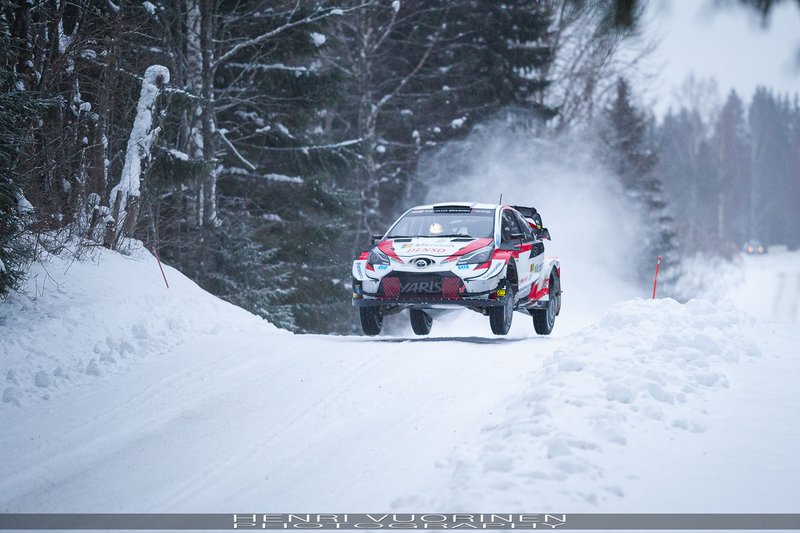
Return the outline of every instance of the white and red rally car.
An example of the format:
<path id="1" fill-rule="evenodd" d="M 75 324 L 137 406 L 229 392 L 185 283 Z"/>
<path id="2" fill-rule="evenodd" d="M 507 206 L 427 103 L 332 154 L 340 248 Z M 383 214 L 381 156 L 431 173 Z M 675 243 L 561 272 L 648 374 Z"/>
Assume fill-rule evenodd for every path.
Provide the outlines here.
<path id="1" fill-rule="evenodd" d="M 384 316 L 409 309 L 412 328 L 417 335 L 430 333 L 433 319 L 429 311 L 433 309 L 464 307 L 488 316 L 493 334 L 504 335 L 509 332 L 514 310 L 532 315 L 535 332 L 544 335 L 551 333 L 561 305 L 560 263 L 557 258 L 545 257 L 543 239 L 550 239 L 548 230 L 543 228 L 540 215 L 531 207 L 467 203 L 442 203 L 415 207 L 403 214 L 383 236 L 373 236 L 376 247 L 362 253 L 353 264 L 353 302 L 358 308 L 362 329 L 366 335 L 377 335 L 382 329 Z"/>

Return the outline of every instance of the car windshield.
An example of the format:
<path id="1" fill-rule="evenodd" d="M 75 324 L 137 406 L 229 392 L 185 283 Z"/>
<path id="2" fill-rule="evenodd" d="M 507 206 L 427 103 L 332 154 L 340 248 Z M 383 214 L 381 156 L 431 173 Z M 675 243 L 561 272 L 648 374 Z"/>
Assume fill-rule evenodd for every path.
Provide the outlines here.
<path id="1" fill-rule="evenodd" d="M 401 218 L 391 230 L 387 238 L 418 237 L 456 237 L 491 238 L 494 234 L 494 209 L 451 210 L 420 209 L 411 211 Z"/>

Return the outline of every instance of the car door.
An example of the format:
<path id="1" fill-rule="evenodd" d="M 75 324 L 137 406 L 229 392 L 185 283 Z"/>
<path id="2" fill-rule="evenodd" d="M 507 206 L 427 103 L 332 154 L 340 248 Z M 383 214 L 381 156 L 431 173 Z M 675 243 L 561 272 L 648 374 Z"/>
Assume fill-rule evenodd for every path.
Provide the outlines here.
<path id="1" fill-rule="evenodd" d="M 529 277 L 531 283 L 538 281 L 544 266 L 544 246 L 541 240 L 536 237 L 529 223 L 518 211 L 516 214 L 519 222 L 523 227 L 523 231 L 525 234 L 524 247 L 528 261 Z"/>
<path id="2" fill-rule="evenodd" d="M 531 281 L 531 264 L 530 253 L 531 241 L 526 242 L 526 235 L 524 228 L 520 227 L 520 223 L 514 211 L 510 209 L 506 209 L 502 211 L 501 220 L 501 242 L 505 244 L 512 244 L 517 246 L 512 256 L 516 269 L 518 280 L 518 295 L 525 295 L 529 292 Z M 523 235 L 522 239 L 512 237 L 512 235 L 519 235 Z"/>
<path id="3" fill-rule="evenodd" d="M 518 223 L 521 232 L 524 236 L 522 240 L 522 246 L 519 255 L 519 271 L 520 286 L 526 289 L 520 293 L 526 294 L 534 280 L 534 257 L 535 239 L 534 234 L 528 223 L 522 215 L 516 211 L 512 211 Z"/>

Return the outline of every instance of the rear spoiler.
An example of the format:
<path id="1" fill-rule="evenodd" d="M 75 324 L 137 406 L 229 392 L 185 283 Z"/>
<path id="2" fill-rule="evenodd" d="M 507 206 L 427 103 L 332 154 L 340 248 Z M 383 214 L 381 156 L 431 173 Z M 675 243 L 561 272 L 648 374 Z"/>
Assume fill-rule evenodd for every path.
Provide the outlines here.
<path id="1" fill-rule="evenodd" d="M 542 238 L 550 239 L 550 235 L 548 229 L 543 227 L 542 219 L 536 208 L 524 206 L 511 206 L 528 220 L 531 227 L 537 237 Z"/>

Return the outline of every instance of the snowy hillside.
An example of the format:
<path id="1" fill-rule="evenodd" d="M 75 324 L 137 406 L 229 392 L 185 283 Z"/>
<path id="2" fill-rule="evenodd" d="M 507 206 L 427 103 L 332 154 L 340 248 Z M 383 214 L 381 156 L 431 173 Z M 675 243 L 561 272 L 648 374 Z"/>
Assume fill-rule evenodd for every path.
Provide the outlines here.
<path id="1" fill-rule="evenodd" d="M 5 403 L 0 406 L 0 512 L 230 512 L 247 508 L 263 512 L 457 511 L 510 512 L 800 512 L 795 496 L 800 490 L 800 398 L 794 379 L 800 371 L 800 327 L 754 320 L 728 302 L 632 299 L 578 313 L 571 319 L 568 299 L 553 337 L 534 337 L 530 319 L 518 313 L 510 337 L 493 337 L 481 316 L 463 313 L 436 323 L 431 337 L 384 336 L 375 338 L 290 335 L 205 293 L 172 268 L 165 268 L 170 287 L 166 289 L 154 259 L 140 247 L 130 258 L 101 251 L 92 263 L 55 260 L 37 268 L 29 296 L 16 295 L 0 306 Z M 780 275 L 772 269 L 798 263 L 776 257 L 748 258 L 742 265 L 744 278 Z"/>
<path id="2" fill-rule="evenodd" d="M 137 241 L 132 241 L 128 257 L 99 247 L 85 253 L 81 260 L 65 257 L 51 257 L 33 266 L 23 294 L 16 293 L 0 305 L 0 389 L 3 403 L 17 405 L 50 398 L 73 386 L 92 384 L 107 373 L 117 373 L 139 359 L 157 357 L 200 335 L 228 334 L 254 327 L 277 330 L 267 323 L 238 308 L 211 296 L 176 270 L 166 266 L 165 273 L 170 286 L 166 287 L 155 258 Z"/>

